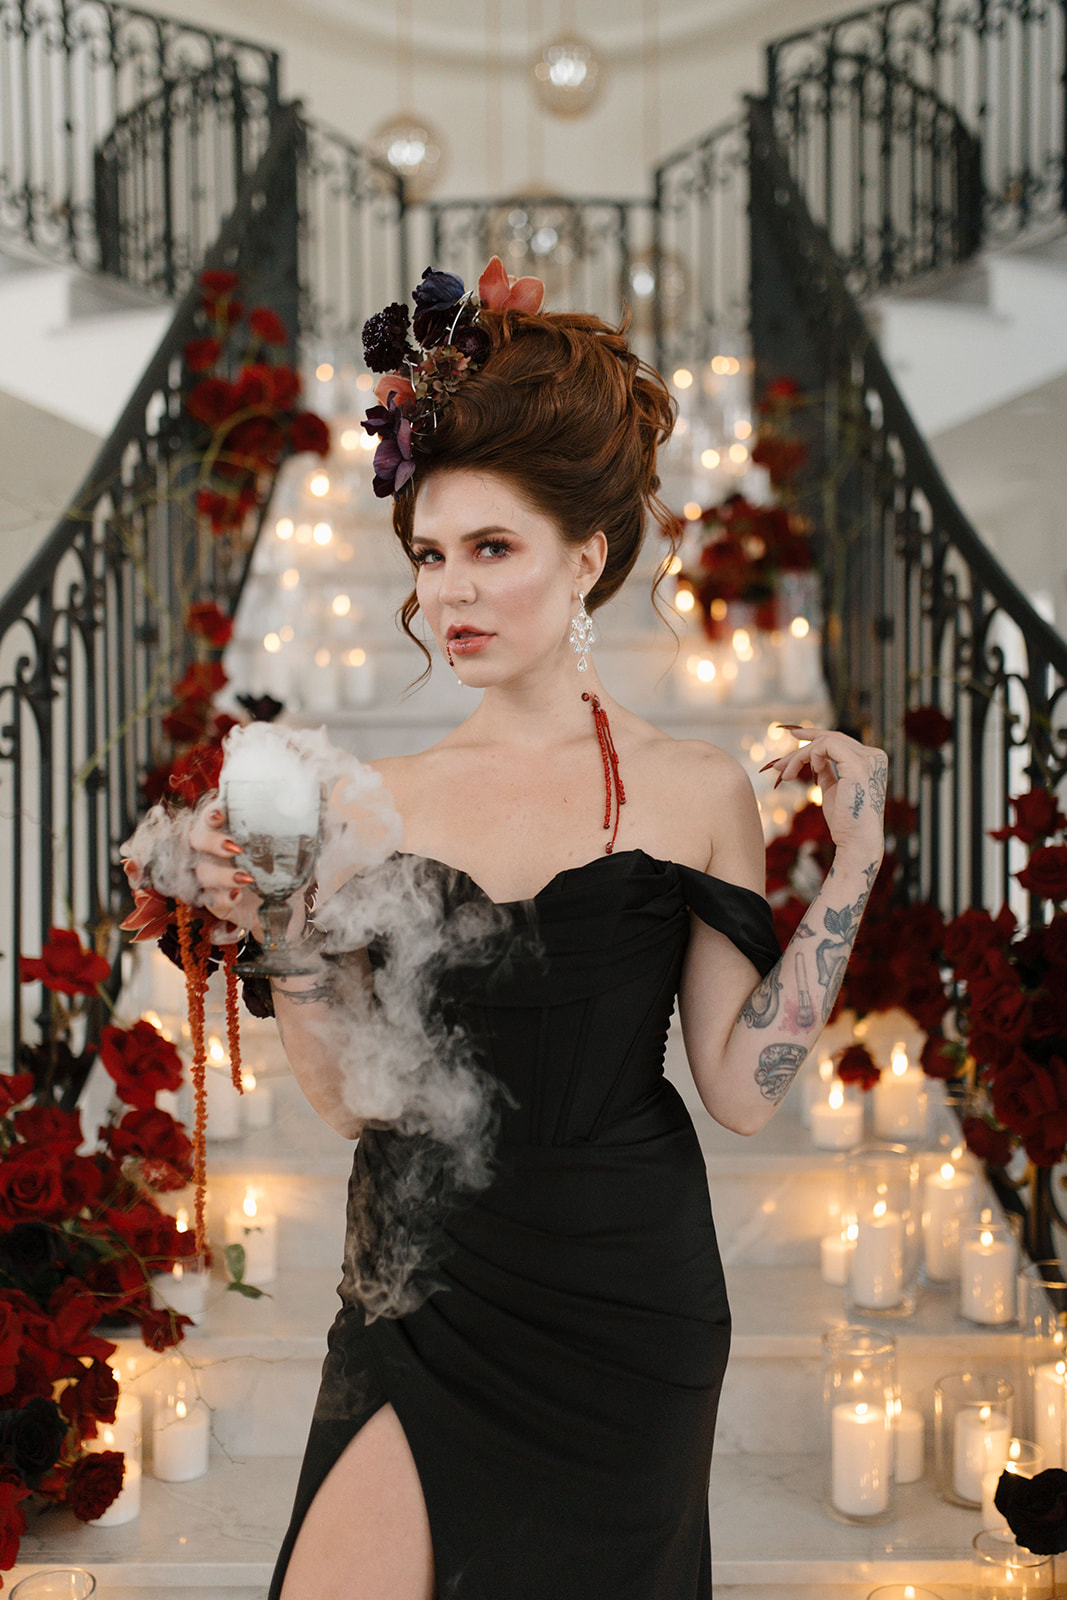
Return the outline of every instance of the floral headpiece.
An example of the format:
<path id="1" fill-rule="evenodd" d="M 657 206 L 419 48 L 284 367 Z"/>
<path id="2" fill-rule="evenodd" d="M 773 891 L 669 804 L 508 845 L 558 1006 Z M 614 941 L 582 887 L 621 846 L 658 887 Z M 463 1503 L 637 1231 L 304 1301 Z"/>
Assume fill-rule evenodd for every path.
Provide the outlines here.
<path id="1" fill-rule="evenodd" d="M 374 493 L 380 497 L 398 494 L 416 471 L 413 449 L 419 435 L 435 430 L 443 407 L 466 376 L 483 364 L 491 349 L 489 333 L 479 325 L 479 310 L 538 312 L 544 299 L 544 283 L 532 277 L 509 278 L 499 257 L 494 256 L 479 279 L 477 297 L 466 290 L 460 277 L 427 267 L 413 293 L 416 310 L 412 320 L 406 305 L 394 303 L 366 321 L 362 333 L 366 362 L 371 371 L 388 374 L 374 387 L 379 404 L 371 408 L 361 426 L 380 439 L 374 457 Z"/>

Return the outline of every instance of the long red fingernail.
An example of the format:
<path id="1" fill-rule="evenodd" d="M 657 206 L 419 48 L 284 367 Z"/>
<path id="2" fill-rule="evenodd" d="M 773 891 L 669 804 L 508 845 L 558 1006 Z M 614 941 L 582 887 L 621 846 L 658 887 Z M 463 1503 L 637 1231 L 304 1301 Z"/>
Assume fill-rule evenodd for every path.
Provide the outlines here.
<path id="1" fill-rule="evenodd" d="M 222 842 L 221 848 L 228 853 L 235 854 L 239 854 L 243 853 L 240 845 L 231 840 L 227 839 Z"/>
<path id="2" fill-rule="evenodd" d="M 253 875 L 240 871 L 235 874 L 235 883 L 250 885 L 255 882 Z"/>
<path id="3" fill-rule="evenodd" d="M 759 769 L 760 773 L 766 772 L 775 766 L 778 758 L 772 760 L 767 762 Z"/>
<path id="4" fill-rule="evenodd" d="M 774 785 L 774 789 L 780 786 L 783 776 L 780 772 L 777 777 Z"/>

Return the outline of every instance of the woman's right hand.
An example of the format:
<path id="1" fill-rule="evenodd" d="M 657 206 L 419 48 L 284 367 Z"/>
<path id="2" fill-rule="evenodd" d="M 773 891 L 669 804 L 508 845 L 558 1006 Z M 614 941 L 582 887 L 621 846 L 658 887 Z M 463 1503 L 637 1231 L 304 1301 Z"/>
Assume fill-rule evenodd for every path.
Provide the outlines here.
<path id="1" fill-rule="evenodd" d="M 201 889 L 200 903 L 217 919 L 218 926 L 211 931 L 212 942 L 217 944 L 234 943 L 249 931 L 257 938 L 261 936 L 259 917 L 260 897 L 251 886 L 254 881 L 251 875 L 234 864 L 241 847 L 226 834 L 226 814 L 216 795 L 198 814 L 189 833 L 189 843 L 195 857 L 195 874 Z"/>

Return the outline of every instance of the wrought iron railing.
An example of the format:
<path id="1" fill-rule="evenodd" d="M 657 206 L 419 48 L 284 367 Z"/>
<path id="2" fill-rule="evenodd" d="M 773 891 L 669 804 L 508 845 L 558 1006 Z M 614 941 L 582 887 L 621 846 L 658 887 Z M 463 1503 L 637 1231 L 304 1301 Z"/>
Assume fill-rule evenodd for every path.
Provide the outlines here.
<path id="1" fill-rule="evenodd" d="M 0 237 L 39 256 L 110 270 L 125 261 L 136 280 L 171 291 L 185 283 L 233 204 L 241 176 L 252 168 L 264 145 L 249 135 L 249 122 L 273 117 L 279 101 L 279 56 L 263 46 L 108 0 L 0 0 Z M 145 216 L 131 231 L 129 190 L 140 183 Z M 126 230 L 119 238 L 107 236 L 112 221 Z M 100 174 L 96 156 L 111 139 Z"/>
<path id="2" fill-rule="evenodd" d="M 931 100 L 922 102 L 913 91 L 925 87 L 942 107 L 951 108 L 978 143 L 983 204 L 983 235 L 989 240 L 1005 240 L 1065 210 L 1067 7 L 1063 0 L 889 0 L 772 42 L 767 52 L 767 96 L 776 108 L 798 102 L 805 142 L 822 153 L 827 163 L 822 195 L 800 176 L 815 220 L 826 224 L 836 215 L 840 185 L 853 181 L 854 171 L 842 135 L 859 107 L 870 63 L 876 99 L 884 99 L 891 85 L 912 85 L 906 96 L 905 120 L 944 119 Z M 835 226 L 831 232 L 836 246 L 842 237 Z"/>
<path id="3" fill-rule="evenodd" d="M 817 225 L 791 172 L 768 102 L 750 102 L 751 213 L 753 230 L 752 323 L 756 386 L 787 371 L 815 402 L 805 430 L 812 449 L 809 510 L 819 539 L 824 585 L 826 675 L 838 722 L 888 749 L 897 790 L 918 808 L 917 852 L 908 864 L 911 891 L 951 916 L 970 906 L 1013 904 L 1027 916 L 1037 913 L 1037 902 L 1027 906 L 1011 874 L 1024 863 L 1019 847 L 992 841 L 989 830 L 1009 824 L 1008 799 L 1033 784 L 1055 788 L 1067 777 L 1067 643 L 1040 617 L 982 543 L 950 494 L 888 371 L 823 229 Z M 1049 1173 L 1039 1171 L 1030 1179 L 1028 1245 L 1037 1259 L 1055 1255 L 1051 1224 L 1056 1207 Z M 920 706 L 936 707 L 952 721 L 942 747 L 922 750 L 905 740 L 904 712 Z"/>
<path id="4" fill-rule="evenodd" d="M 138 812 L 140 778 L 163 754 L 159 720 L 171 684 L 190 659 L 191 646 L 182 626 L 187 603 L 200 597 L 236 604 L 256 532 L 215 537 L 198 527 L 191 484 L 197 469 L 189 421 L 181 406 L 182 351 L 194 331 L 200 291 L 193 283 L 124 413 L 62 520 L 0 606 L 0 873 L 10 889 L 8 926 L 2 929 L 11 1041 L 22 1039 L 25 992 L 19 982 L 17 952 L 36 953 L 52 922 L 79 927 L 115 956 L 114 924 L 127 907 L 116 845 L 129 833 Z M 295 329 L 297 306 L 297 115 L 291 107 L 277 116 L 270 142 L 203 265 L 237 270 L 245 293 L 273 309 Z M 47 1038 L 51 1018 L 46 1006 L 36 1020 Z"/>

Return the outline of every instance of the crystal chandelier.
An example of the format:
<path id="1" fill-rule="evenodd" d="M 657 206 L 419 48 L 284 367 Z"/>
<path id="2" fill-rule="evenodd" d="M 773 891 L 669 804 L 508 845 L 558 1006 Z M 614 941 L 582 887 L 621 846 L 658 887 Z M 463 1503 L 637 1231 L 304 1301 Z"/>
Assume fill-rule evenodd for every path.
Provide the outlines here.
<path id="1" fill-rule="evenodd" d="M 367 148 L 370 155 L 390 168 L 404 180 L 407 199 L 415 201 L 425 198 L 441 176 L 445 155 L 444 138 L 422 117 L 401 113 L 380 124 L 370 135 Z"/>
<path id="2" fill-rule="evenodd" d="M 558 116 L 567 117 L 585 114 L 594 106 L 600 92 L 602 77 L 601 63 L 589 41 L 570 31 L 560 34 L 546 44 L 533 64 L 532 73 L 536 94 L 545 109 Z"/>

